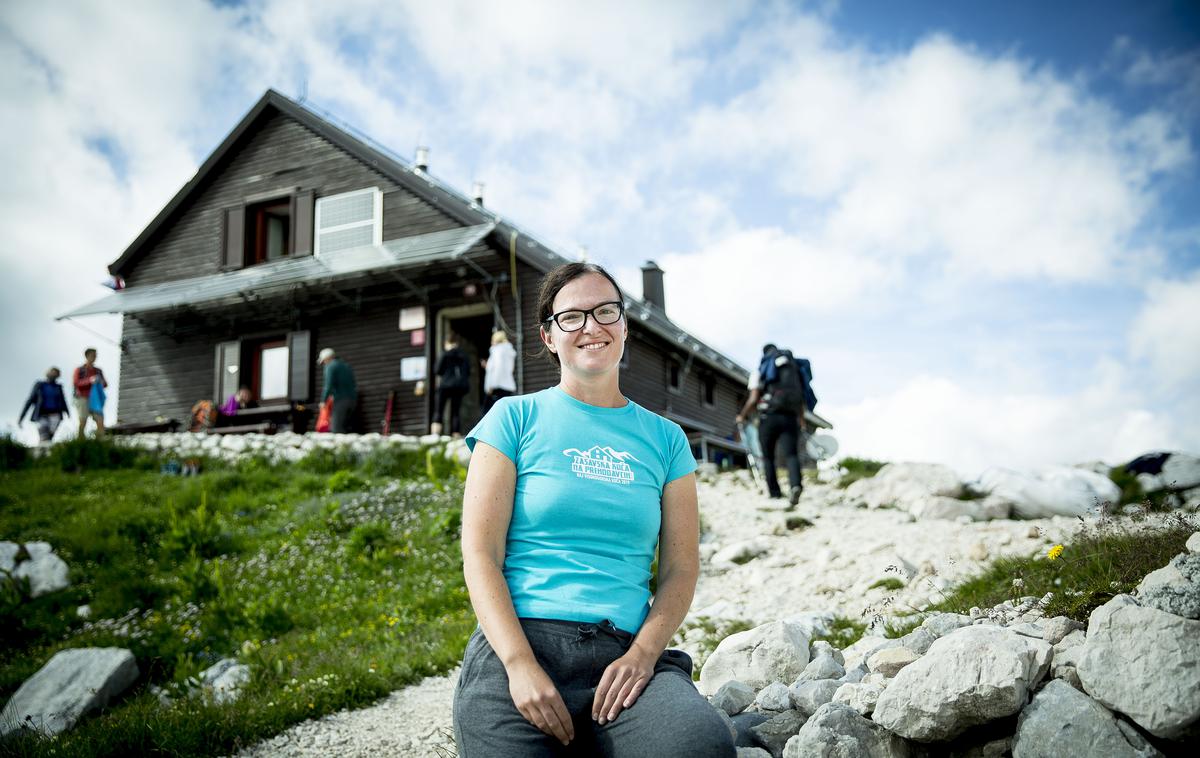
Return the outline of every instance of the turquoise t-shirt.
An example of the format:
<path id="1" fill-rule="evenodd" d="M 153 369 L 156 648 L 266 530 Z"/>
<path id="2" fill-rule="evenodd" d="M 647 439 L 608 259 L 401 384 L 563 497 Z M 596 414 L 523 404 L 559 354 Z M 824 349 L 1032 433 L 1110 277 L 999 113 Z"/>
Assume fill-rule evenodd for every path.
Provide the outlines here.
<path id="1" fill-rule="evenodd" d="M 556 619 L 596 623 L 607 619 L 622 630 L 637 634 L 648 612 L 650 570 L 659 536 L 664 485 L 697 469 L 685 434 L 678 425 L 629 401 L 621 409 L 589 406 L 555 387 L 535 393 L 500 399 L 465 439 L 472 451 L 479 440 L 495 448 L 514 462 L 517 474 L 512 516 L 507 537 L 504 573 L 518 617 Z"/>

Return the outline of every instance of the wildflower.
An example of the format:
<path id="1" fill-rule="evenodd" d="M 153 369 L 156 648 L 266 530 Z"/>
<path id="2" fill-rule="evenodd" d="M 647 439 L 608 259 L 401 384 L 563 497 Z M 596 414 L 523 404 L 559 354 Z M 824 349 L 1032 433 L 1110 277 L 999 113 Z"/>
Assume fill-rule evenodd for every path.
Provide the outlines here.
<path id="1" fill-rule="evenodd" d="M 1049 560 L 1053 561 L 1059 558 L 1064 551 L 1064 546 L 1061 544 L 1057 544 L 1050 548 L 1047 555 Z"/>
<path id="2" fill-rule="evenodd" d="M 1018 589 L 1023 588 L 1024 584 L 1023 579 L 1019 578 L 1014 578 L 1012 581 L 1012 587 Z"/>

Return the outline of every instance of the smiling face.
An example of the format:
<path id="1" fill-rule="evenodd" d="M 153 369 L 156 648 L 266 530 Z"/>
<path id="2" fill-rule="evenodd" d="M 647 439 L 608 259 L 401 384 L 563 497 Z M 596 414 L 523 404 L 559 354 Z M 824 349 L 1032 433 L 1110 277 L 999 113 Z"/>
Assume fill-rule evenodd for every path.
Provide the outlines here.
<path id="1" fill-rule="evenodd" d="M 541 326 L 541 338 L 547 349 L 558 356 L 563 371 L 588 376 L 593 376 L 616 370 L 621 358 L 627 333 L 626 321 L 624 317 L 611 324 L 599 325 L 592 316 L 588 316 L 582 329 L 566 333 L 554 322 Z M 552 314 L 573 309 L 588 310 L 602 303 L 620 301 L 620 297 L 611 283 L 601 274 L 587 273 L 569 282 L 560 289 L 553 301 Z"/>

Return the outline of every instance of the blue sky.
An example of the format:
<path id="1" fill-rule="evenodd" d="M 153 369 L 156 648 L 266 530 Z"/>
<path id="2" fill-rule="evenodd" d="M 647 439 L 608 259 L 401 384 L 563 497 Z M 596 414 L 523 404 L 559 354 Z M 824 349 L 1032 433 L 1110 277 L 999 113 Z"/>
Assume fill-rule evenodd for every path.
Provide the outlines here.
<path id="1" fill-rule="evenodd" d="M 382 2 L 367 0 L 341 5 L 260 0 L 248 3 L 6 3 L 0 13 L 0 111 L 6 124 L 3 273 L 3 347 L 11 368 L 0 380 L 0 399 L 16 412 L 35 377 L 51 362 L 68 370 L 86 343 L 101 348 L 100 364 L 115 374 L 115 349 L 119 320 L 54 323 L 53 316 L 101 295 L 104 271 L 269 86 L 299 96 L 407 157 L 418 143 L 431 146 L 431 172 L 464 192 L 484 180 L 488 204 L 570 257 L 584 248 L 639 293 L 638 265 L 652 257 L 666 270 L 668 315 L 748 366 L 768 339 L 812 358 L 821 412 L 833 421 L 844 451 L 877 458 L 945 461 L 969 473 L 990 465 L 1024 467 L 1098 459 L 1116 463 L 1152 448 L 1200 449 L 1200 174 L 1200 14 L 1194 3 L 867 2 L 762 3 Z"/>

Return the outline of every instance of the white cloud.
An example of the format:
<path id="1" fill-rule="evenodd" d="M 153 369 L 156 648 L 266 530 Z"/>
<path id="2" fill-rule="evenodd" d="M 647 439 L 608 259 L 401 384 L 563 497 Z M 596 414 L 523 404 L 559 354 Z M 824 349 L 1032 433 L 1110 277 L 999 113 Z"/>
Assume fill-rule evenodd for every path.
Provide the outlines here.
<path id="1" fill-rule="evenodd" d="M 1194 272 L 1189 278 L 1182 280 L 1163 280 L 1152 283 L 1146 290 L 1146 303 L 1134 320 L 1130 330 L 1129 338 L 1134 355 L 1148 360 L 1153 378 L 1158 386 L 1175 390 L 1200 389 L 1200 272 Z"/>
<path id="2" fill-rule="evenodd" d="M 842 443 L 841 455 L 853 455 L 889 461 L 937 461 L 951 465 L 967 476 L 974 476 L 990 465 L 1029 469 L 1055 464 L 1069 465 L 1099 459 L 1114 466 L 1152 449 L 1200 449 L 1200 435 L 1193 429 L 1178 429 L 1166 414 L 1149 410 L 1142 395 L 1122 383 L 1120 367 L 1109 364 L 1100 366 L 1096 383 L 1077 391 L 1059 394 L 1045 391 L 1017 392 L 981 392 L 945 376 L 916 376 L 893 391 L 871 396 L 852 404 L 826 409 L 838 422 L 835 434 Z"/>

